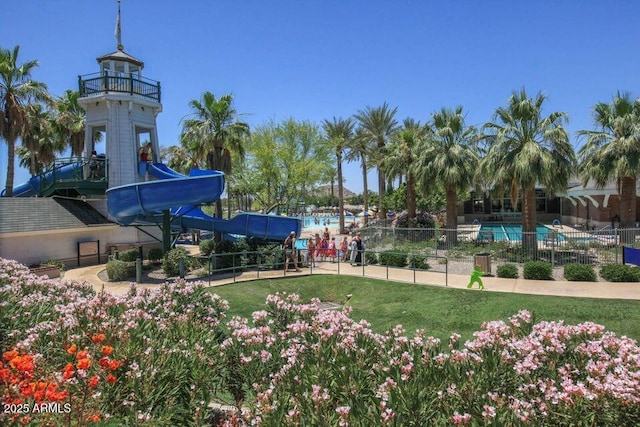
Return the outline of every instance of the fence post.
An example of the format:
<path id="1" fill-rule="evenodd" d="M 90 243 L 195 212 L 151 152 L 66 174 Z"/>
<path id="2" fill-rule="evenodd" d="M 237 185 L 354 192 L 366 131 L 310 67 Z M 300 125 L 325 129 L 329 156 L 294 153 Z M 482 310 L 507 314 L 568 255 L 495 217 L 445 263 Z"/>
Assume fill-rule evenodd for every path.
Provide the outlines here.
<path id="1" fill-rule="evenodd" d="M 445 286 L 448 287 L 448 258 L 445 258 L 447 262 L 445 264 Z"/>
<path id="2" fill-rule="evenodd" d="M 618 252 L 620 244 L 619 241 L 618 232 L 618 228 L 615 228 L 615 263 L 618 264 Z"/>

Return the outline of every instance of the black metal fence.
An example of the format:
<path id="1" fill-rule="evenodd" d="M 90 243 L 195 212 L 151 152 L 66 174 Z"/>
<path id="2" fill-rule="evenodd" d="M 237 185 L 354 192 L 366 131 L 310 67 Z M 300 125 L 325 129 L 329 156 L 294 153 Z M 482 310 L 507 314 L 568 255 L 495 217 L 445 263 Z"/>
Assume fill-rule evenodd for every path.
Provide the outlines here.
<path id="1" fill-rule="evenodd" d="M 598 265 L 622 262 L 622 247 L 640 247 L 640 229 L 617 229 L 610 227 L 592 231 L 577 230 L 561 226 L 539 226 L 537 232 L 523 233 L 517 224 L 511 225 L 493 225 L 489 227 L 473 226 L 463 226 L 456 230 L 440 229 L 401 229 L 389 227 L 366 227 L 360 230 L 368 250 L 382 251 L 393 249 L 434 256 L 471 263 L 478 253 L 488 253 L 496 263 L 523 263 L 528 261 L 539 260 L 550 262 L 554 266 L 559 266 L 569 263 L 576 263 Z"/>
<path id="2" fill-rule="evenodd" d="M 99 94 L 112 92 L 134 94 L 139 95 L 161 102 L 161 88 L 159 82 L 144 78 L 136 78 L 132 76 L 122 76 L 102 75 L 98 73 L 78 77 L 80 97 L 85 97 Z"/>
<path id="3" fill-rule="evenodd" d="M 426 255 L 389 250 L 382 252 L 366 250 L 361 252 L 360 257 L 361 262 L 353 262 L 348 253 L 346 259 L 340 252 L 333 256 L 316 254 L 311 258 L 308 250 L 297 250 L 296 255 L 297 265 L 301 271 L 307 274 L 339 274 L 418 283 L 433 283 L 435 274 L 436 281 L 448 285 L 448 264 L 444 256 Z M 287 277 L 298 274 L 292 260 L 285 272 L 286 254 L 280 248 L 269 251 L 247 251 L 228 253 L 212 254 L 206 258 L 206 273 L 210 283 L 218 277 L 229 276 L 234 282 L 266 278 Z"/>

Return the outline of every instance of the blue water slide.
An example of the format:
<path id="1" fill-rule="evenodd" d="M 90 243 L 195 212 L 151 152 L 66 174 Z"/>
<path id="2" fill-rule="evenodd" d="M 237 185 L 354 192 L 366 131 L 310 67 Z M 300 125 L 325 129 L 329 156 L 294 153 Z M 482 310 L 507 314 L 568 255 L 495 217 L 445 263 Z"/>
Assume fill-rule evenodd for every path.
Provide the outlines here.
<path id="1" fill-rule="evenodd" d="M 218 200 L 224 189 L 225 180 L 222 172 L 216 171 L 193 169 L 187 177 L 160 163 L 148 163 L 145 170 L 158 180 L 130 184 L 112 188 L 106 191 L 109 215 L 117 222 L 123 224 L 158 222 L 158 217 L 164 210 L 170 210 L 172 218 L 172 225 L 184 229 L 206 230 L 250 237 L 271 241 L 281 241 L 294 231 L 299 235 L 302 227 L 301 221 L 296 218 L 244 213 L 227 220 L 212 217 L 205 214 L 197 205 L 214 202 Z M 146 166 L 141 163 L 140 168 Z"/>
<path id="2" fill-rule="evenodd" d="M 189 176 L 178 174 L 180 177 L 167 178 L 159 180 L 129 184 L 111 188 L 106 191 L 108 211 L 111 217 L 120 224 L 126 225 L 136 222 L 149 222 L 153 217 L 161 215 L 163 211 L 180 206 L 197 204 L 210 203 L 217 200 L 223 192 L 224 186 L 224 173 L 217 171 L 208 171 L 204 174 L 198 171 Z"/>
<path id="3" fill-rule="evenodd" d="M 172 215 L 179 217 L 173 221 L 179 224 L 186 229 L 192 229 L 205 230 L 230 234 L 246 236 L 269 241 L 283 241 L 293 230 L 299 237 L 302 227 L 300 219 L 291 217 L 251 213 L 241 213 L 228 220 L 212 217 L 206 214 L 198 207 L 183 207 L 172 211 Z"/>
<path id="4" fill-rule="evenodd" d="M 38 175 L 31 178 L 26 182 L 19 185 L 13 188 L 13 197 L 29 197 L 38 196 L 43 185 L 47 183 L 51 183 L 57 180 L 64 179 L 71 179 L 79 166 L 77 163 L 71 163 L 62 166 L 58 166 L 51 170 L 43 174 Z M 0 193 L 0 197 L 6 197 L 6 189 L 3 189 Z"/>

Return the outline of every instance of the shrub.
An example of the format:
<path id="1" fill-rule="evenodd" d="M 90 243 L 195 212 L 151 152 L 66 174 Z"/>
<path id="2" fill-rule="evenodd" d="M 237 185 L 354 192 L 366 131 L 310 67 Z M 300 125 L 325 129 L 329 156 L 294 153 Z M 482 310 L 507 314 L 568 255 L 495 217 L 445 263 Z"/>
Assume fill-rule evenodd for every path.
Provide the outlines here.
<path id="1" fill-rule="evenodd" d="M 512 278 L 517 279 L 519 276 L 519 274 L 517 266 L 513 264 L 502 264 L 497 267 L 497 277 L 502 278 Z"/>
<path id="2" fill-rule="evenodd" d="M 525 279 L 536 280 L 553 280 L 552 273 L 552 265 L 549 263 L 541 261 L 530 261 L 525 263 L 523 271 Z"/>
<path id="3" fill-rule="evenodd" d="M 199 247 L 200 253 L 205 256 L 209 256 L 214 250 L 216 245 L 215 246 L 215 241 L 211 239 L 204 239 L 206 240 L 201 240 Z"/>
<path id="4" fill-rule="evenodd" d="M 609 264 L 601 267 L 600 272 L 600 276 L 606 280 L 610 282 L 640 282 L 640 269 L 629 265 L 613 264 Z"/>
<path id="5" fill-rule="evenodd" d="M 119 252 L 118 256 L 118 260 L 125 262 L 133 262 L 140 257 L 139 251 L 136 249 L 131 249 L 125 251 Z"/>
<path id="6" fill-rule="evenodd" d="M 175 247 L 166 254 L 162 264 L 163 273 L 167 276 L 175 276 L 179 274 L 180 270 L 180 258 L 184 259 L 185 273 L 195 268 L 200 267 L 199 262 L 194 258 L 190 256 L 184 248 L 180 247 Z"/>
<path id="7" fill-rule="evenodd" d="M 426 270 L 430 269 L 430 265 L 428 264 L 427 259 L 424 255 L 415 254 L 411 254 L 408 259 L 409 263 L 409 267 L 412 268 L 422 270 Z"/>
<path id="8" fill-rule="evenodd" d="M 231 240 L 224 240 L 216 244 L 215 248 L 216 260 L 216 265 L 217 269 L 225 269 L 234 267 L 239 268 L 243 268 L 246 266 L 247 262 L 246 258 L 237 252 L 249 249 L 243 239 L 241 244 L 237 243 Z M 231 254 L 229 255 L 223 255 L 225 254 Z"/>
<path id="9" fill-rule="evenodd" d="M 364 256 L 365 254 L 365 263 L 367 264 L 371 264 L 373 265 L 378 263 L 378 257 L 377 253 L 373 252 L 369 252 L 365 251 Z"/>
<path id="10" fill-rule="evenodd" d="M 107 262 L 106 269 L 108 276 L 111 281 L 123 281 L 136 276 L 136 267 L 135 262 L 127 262 L 120 260 L 112 259 Z"/>
<path id="11" fill-rule="evenodd" d="M 153 248 L 148 251 L 147 256 L 148 260 L 154 262 L 160 261 L 163 257 L 164 256 L 164 252 L 162 248 Z"/>
<path id="12" fill-rule="evenodd" d="M 64 263 L 64 262 L 57 260 L 48 260 L 46 261 L 41 263 L 41 265 L 48 265 L 53 266 L 57 268 L 61 271 L 65 271 L 66 270 L 66 266 Z"/>
<path id="13" fill-rule="evenodd" d="M 582 281 L 595 282 L 597 278 L 595 271 L 591 265 L 579 264 L 575 263 L 573 264 L 568 264 L 564 266 L 564 278 L 569 281 Z"/>
<path id="14" fill-rule="evenodd" d="M 379 254 L 379 262 L 381 265 L 385 265 L 393 267 L 405 267 L 407 264 L 407 253 L 395 251 L 384 251 Z"/>
<path id="15" fill-rule="evenodd" d="M 258 248 L 258 254 L 256 262 L 260 268 L 265 269 L 277 269 L 283 266 L 285 261 L 285 254 L 283 250 L 279 247 L 267 247 L 263 246 Z"/>

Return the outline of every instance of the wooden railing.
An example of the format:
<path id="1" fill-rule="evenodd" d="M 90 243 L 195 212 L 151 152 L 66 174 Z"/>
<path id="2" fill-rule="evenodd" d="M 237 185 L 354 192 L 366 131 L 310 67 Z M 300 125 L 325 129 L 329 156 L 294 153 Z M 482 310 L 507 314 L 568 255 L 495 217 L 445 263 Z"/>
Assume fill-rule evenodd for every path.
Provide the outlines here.
<path id="1" fill-rule="evenodd" d="M 87 97 L 99 94 L 114 92 L 117 93 L 127 93 L 133 95 L 139 95 L 161 102 L 161 91 L 160 82 L 154 81 L 149 79 L 119 76 L 103 75 L 97 73 L 78 77 L 79 85 L 79 92 L 81 97 Z"/>

